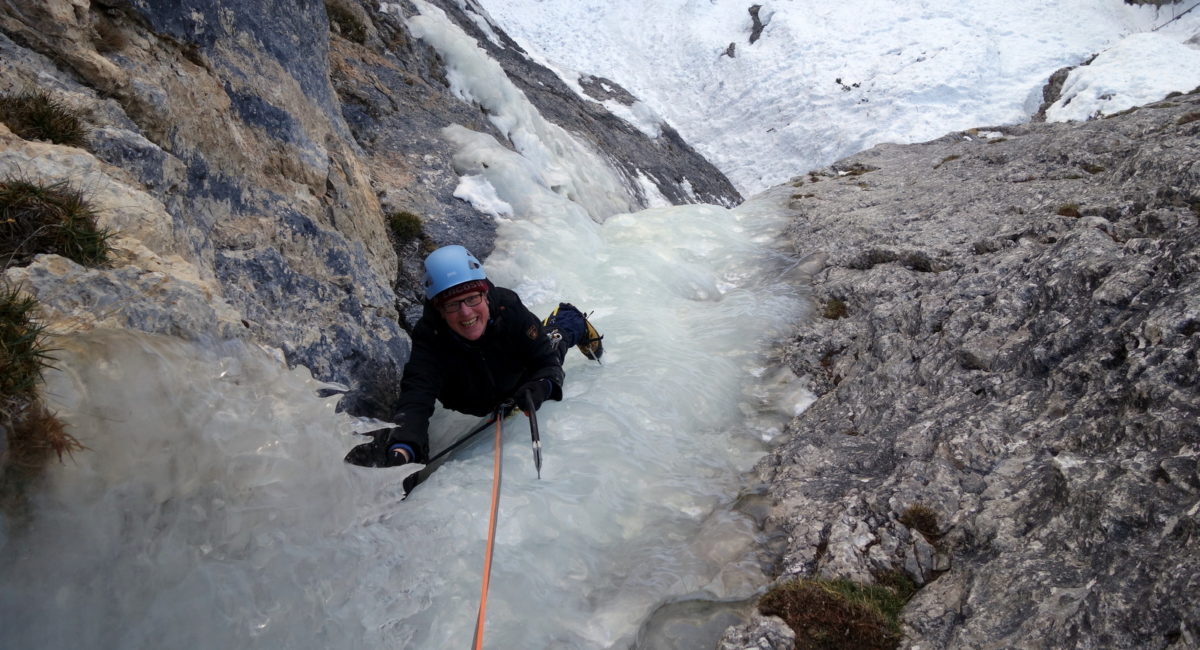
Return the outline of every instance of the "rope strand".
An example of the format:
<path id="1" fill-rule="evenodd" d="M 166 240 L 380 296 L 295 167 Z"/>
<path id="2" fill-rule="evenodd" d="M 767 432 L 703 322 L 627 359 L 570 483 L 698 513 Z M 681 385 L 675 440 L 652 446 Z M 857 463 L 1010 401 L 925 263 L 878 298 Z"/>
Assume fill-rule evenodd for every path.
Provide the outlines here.
<path id="1" fill-rule="evenodd" d="M 481 596 L 475 631 L 473 646 L 474 650 L 480 650 L 482 646 L 487 597 L 488 593 L 497 519 L 499 491 L 501 479 L 501 419 L 497 412 L 496 421 L 496 427 L 491 512 L 487 540 L 487 545 L 481 591 Z"/>

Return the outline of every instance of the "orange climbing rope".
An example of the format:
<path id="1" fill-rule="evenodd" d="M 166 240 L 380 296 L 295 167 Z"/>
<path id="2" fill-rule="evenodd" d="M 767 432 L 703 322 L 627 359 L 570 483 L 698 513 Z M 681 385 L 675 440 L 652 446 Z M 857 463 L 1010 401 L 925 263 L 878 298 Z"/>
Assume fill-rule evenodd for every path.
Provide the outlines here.
<path id="1" fill-rule="evenodd" d="M 488 531 L 486 555 L 482 581 L 481 596 L 474 637 L 473 648 L 477 650 L 482 649 L 484 622 L 495 536 L 498 508 L 499 491 L 501 479 L 501 424 L 502 418 L 498 413 L 495 419 L 496 425 L 491 514 Z"/>

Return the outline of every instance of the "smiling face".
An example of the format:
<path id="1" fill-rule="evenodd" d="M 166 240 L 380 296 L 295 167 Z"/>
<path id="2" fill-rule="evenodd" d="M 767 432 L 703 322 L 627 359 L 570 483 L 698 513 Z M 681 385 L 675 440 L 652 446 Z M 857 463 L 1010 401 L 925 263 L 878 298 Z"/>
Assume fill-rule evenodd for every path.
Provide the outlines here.
<path id="1" fill-rule="evenodd" d="M 470 341 L 478 340 L 483 334 L 486 328 L 489 317 L 488 301 L 484 292 L 473 292 L 447 302 L 439 306 L 439 310 L 451 330 L 460 336 Z"/>

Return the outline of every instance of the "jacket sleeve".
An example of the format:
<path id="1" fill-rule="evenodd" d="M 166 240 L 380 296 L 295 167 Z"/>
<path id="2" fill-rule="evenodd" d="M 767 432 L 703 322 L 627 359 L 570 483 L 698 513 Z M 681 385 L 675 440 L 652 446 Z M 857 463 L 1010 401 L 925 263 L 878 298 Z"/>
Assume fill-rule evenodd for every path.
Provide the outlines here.
<path id="1" fill-rule="evenodd" d="M 418 337 L 414 342 L 412 353 L 404 368 L 398 405 L 392 421 L 400 425 L 390 431 L 388 446 L 398 443 L 409 444 L 416 452 L 415 462 L 426 462 L 429 456 L 429 420 L 435 410 L 435 403 L 443 382 L 443 373 L 432 346 Z"/>
<path id="2" fill-rule="evenodd" d="M 545 378 L 550 380 L 552 388 L 546 399 L 561 401 L 563 394 L 564 375 L 559 354 L 553 343 L 542 328 L 541 321 L 526 308 L 518 297 L 513 315 L 520 324 L 520 335 L 528 360 L 528 381 Z M 529 336 L 528 332 L 536 332 L 535 336 Z"/>

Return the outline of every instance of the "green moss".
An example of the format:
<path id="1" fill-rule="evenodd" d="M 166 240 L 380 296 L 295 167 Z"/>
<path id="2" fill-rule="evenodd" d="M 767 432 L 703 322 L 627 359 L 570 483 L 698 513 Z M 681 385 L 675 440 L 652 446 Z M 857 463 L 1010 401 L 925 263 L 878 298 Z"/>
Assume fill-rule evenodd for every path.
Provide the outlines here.
<path id="1" fill-rule="evenodd" d="M 878 585 L 891 590 L 891 595 L 887 597 L 883 608 L 885 613 L 892 612 L 898 617 L 899 613 L 919 588 L 908 575 L 901 571 L 894 570 L 879 574 L 875 576 Z"/>
<path id="2" fill-rule="evenodd" d="M 1090 174 L 1095 174 L 1100 173 L 1106 170 L 1106 168 L 1102 166 L 1086 162 L 1082 162 L 1079 166 L 1086 172 Z"/>
<path id="3" fill-rule="evenodd" d="M 26 140 L 46 140 L 59 144 L 81 147 L 86 143 L 87 130 L 81 111 L 69 107 L 46 92 L 39 90 L 10 95 L 0 96 L 0 120 L 6 124 L 13 133 Z"/>
<path id="4" fill-rule="evenodd" d="M 0 268 L 26 264 L 37 254 L 52 253 L 61 255 L 83 265 L 96 266 L 106 262 L 111 251 L 108 242 L 111 236 L 110 232 L 97 226 L 95 212 L 80 191 L 63 182 L 45 184 L 14 178 L 0 181 Z"/>
<path id="5" fill-rule="evenodd" d="M 894 582 L 889 584 L 863 585 L 844 580 L 817 580 L 804 579 L 777 585 L 760 599 L 759 610 L 765 615 L 780 616 L 796 634 L 795 648 L 881 650 L 895 648 L 900 640 L 899 613 L 912 594 L 911 588 L 901 588 Z"/>
<path id="6" fill-rule="evenodd" d="M 1200 120 L 1200 112 L 1190 112 L 1183 115 L 1177 120 L 1177 125 L 1183 125 Z"/>

